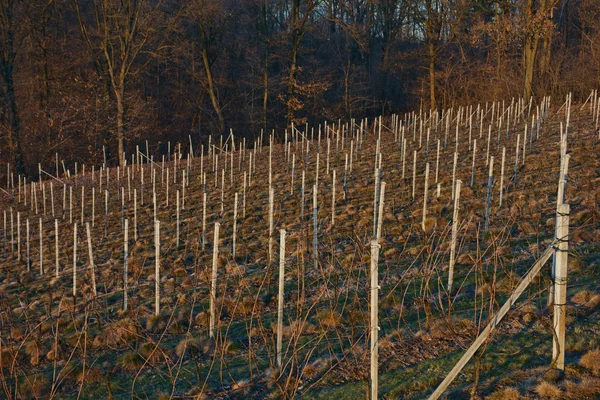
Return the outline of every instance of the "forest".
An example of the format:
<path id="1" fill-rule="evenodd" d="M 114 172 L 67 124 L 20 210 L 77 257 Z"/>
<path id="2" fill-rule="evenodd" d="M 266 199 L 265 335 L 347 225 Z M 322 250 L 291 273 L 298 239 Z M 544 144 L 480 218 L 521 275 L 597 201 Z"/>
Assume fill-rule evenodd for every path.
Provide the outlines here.
<path id="1" fill-rule="evenodd" d="M 124 164 L 124 155 L 149 139 L 153 152 L 166 153 L 169 143 L 204 143 L 209 135 L 230 134 L 252 138 L 264 130 L 282 137 L 291 124 L 312 124 L 408 111 L 421 107 L 432 110 L 487 101 L 550 96 L 562 97 L 571 91 L 579 99 L 600 82 L 600 3 L 592 0 L 169 0 L 1 0 L 0 14 L 0 161 L 10 163 L 8 171 L 32 176 L 41 165 L 54 165 L 60 157 L 71 163 L 101 163 L 104 156 L 110 165 Z"/>

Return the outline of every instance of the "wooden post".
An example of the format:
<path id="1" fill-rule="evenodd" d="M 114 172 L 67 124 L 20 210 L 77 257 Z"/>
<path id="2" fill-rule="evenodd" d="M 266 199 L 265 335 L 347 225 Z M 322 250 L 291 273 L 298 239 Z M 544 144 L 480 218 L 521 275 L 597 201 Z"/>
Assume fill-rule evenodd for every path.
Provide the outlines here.
<path id="1" fill-rule="evenodd" d="M 428 189 L 429 169 L 429 163 L 427 163 L 426 166 L 425 177 L 424 192 L 423 209 L 422 222 L 421 226 L 423 230 L 424 232 L 425 230 L 425 225 L 427 209 L 427 201 Z"/>
<path id="2" fill-rule="evenodd" d="M 335 221 L 335 207 L 336 197 L 335 199 L 336 191 L 336 171 L 334 168 L 332 175 L 332 210 L 331 221 L 331 225 L 333 228 Z"/>
<path id="3" fill-rule="evenodd" d="M 268 206 L 269 208 L 268 213 L 269 211 L 269 217 L 268 221 L 269 225 L 269 233 L 268 254 L 268 266 L 272 265 L 273 256 L 272 258 L 273 252 L 273 218 L 274 196 L 274 189 L 270 187 L 269 190 L 269 202 Z"/>
<path id="4" fill-rule="evenodd" d="M 77 287 L 76 283 L 77 281 L 77 244 L 78 240 L 77 229 L 77 221 L 73 226 L 74 230 L 73 231 L 73 271 L 72 275 L 73 279 L 72 291 L 74 299 L 76 297 Z"/>
<path id="5" fill-rule="evenodd" d="M 448 293 L 450 294 L 452 291 L 453 280 L 453 276 L 455 261 L 456 246 L 457 240 L 458 224 L 460 192 L 461 188 L 462 182 L 461 180 L 457 180 L 456 184 L 454 206 L 452 232 L 450 251 L 449 273 L 448 280 Z"/>
<path id="6" fill-rule="evenodd" d="M 286 231 L 282 229 L 280 231 L 280 249 L 279 270 L 278 305 L 277 330 L 277 367 L 278 371 L 281 371 L 282 365 L 282 339 L 283 321 L 284 289 L 285 281 L 284 277 L 285 273 L 285 245 Z"/>
<path id="7" fill-rule="evenodd" d="M 317 221 L 317 185 L 313 185 L 313 257 L 315 270 L 317 267 L 317 262 L 318 264 L 317 258 L 318 254 L 317 249 L 317 228 L 318 230 Z"/>
<path id="8" fill-rule="evenodd" d="M 177 249 L 179 247 L 180 239 L 180 207 L 179 190 L 177 190 L 176 195 L 176 245 Z"/>
<path id="9" fill-rule="evenodd" d="M 503 145 L 502 152 L 502 159 L 501 170 L 500 183 L 499 204 L 499 208 L 501 208 L 503 199 L 503 189 L 504 179 L 505 161 L 506 149 Z"/>
<path id="10" fill-rule="evenodd" d="M 437 144 L 437 148 L 436 165 L 436 170 L 435 179 L 435 183 L 438 183 L 439 166 L 440 150 L 440 141 L 438 138 Z"/>
<path id="11" fill-rule="evenodd" d="M 59 279 L 59 238 L 58 225 L 58 221 L 59 220 L 55 219 L 55 266 L 56 268 L 55 273 L 55 277 Z"/>
<path id="12" fill-rule="evenodd" d="M 159 315 L 160 309 L 160 221 L 156 220 L 154 221 L 155 231 L 155 315 Z"/>
<path id="13" fill-rule="evenodd" d="M 27 217 L 26 222 L 26 238 L 27 258 L 27 269 L 29 272 L 31 267 L 30 248 L 30 231 L 29 220 Z"/>
<path id="14" fill-rule="evenodd" d="M 454 151 L 453 166 L 452 185 L 452 194 L 451 199 L 454 200 L 455 196 L 455 191 L 456 175 L 457 161 L 458 157 L 458 153 Z"/>
<path id="15" fill-rule="evenodd" d="M 373 215 L 373 235 L 377 234 L 376 233 L 377 227 L 377 209 L 379 192 L 380 176 L 380 172 L 378 168 L 378 162 L 379 154 L 376 154 L 374 172 L 374 192 Z"/>
<path id="16" fill-rule="evenodd" d="M 371 240 L 371 251 L 370 274 L 371 281 L 370 290 L 371 297 L 370 300 L 370 347 L 371 353 L 370 362 L 371 400 L 376 400 L 378 397 L 378 329 L 378 292 L 379 288 L 378 283 L 378 264 L 379 250 L 381 246 L 377 242 L 377 240 Z"/>
<path id="17" fill-rule="evenodd" d="M 413 155 L 413 167 L 412 186 L 411 199 L 413 202 L 415 197 L 416 181 L 416 172 L 417 156 L 417 152 L 418 151 L 414 150 Z"/>
<path id="18" fill-rule="evenodd" d="M 302 173 L 302 179 L 301 196 L 300 215 L 301 220 L 304 220 L 305 197 L 305 171 L 303 168 Z"/>
<path id="19" fill-rule="evenodd" d="M 379 203 L 378 206 L 379 208 L 378 213 L 376 235 L 376 239 L 379 244 L 380 240 L 382 232 L 382 226 L 383 216 L 384 202 L 385 188 L 386 184 L 383 180 L 380 185 Z"/>
<path id="20" fill-rule="evenodd" d="M 202 236 L 201 240 L 202 244 L 202 249 L 204 252 L 205 246 L 206 240 L 205 240 L 206 220 L 206 209 L 207 195 L 205 191 L 203 194 L 203 201 L 202 222 Z"/>
<path id="21" fill-rule="evenodd" d="M 81 221 L 85 220 L 84 219 L 85 201 L 85 186 L 82 186 L 81 189 Z"/>
<path id="22" fill-rule="evenodd" d="M 126 311 L 128 304 L 128 289 L 127 285 L 128 281 L 128 226 L 129 220 L 125 218 L 124 225 L 124 264 L 123 287 L 123 310 Z"/>
<path id="23" fill-rule="evenodd" d="M 92 187 L 92 227 L 94 227 L 95 223 L 95 187 Z M 82 221 L 83 223 L 83 220 Z"/>
<path id="24" fill-rule="evenodd" d="M 544 252 L 539 260 L 532 266 L 527 274 L 521 281 L 517 287 L 495 316 L 491 317 L 489 323 L 446 377 L 429 397 L 429 400 L 434 400 L 438 399 L 480 347 L 489 337 L 491 333 L 498 325 L 502 319 L 539 272 L 544 263 L 549 259 L 554 251 L 554 249 L 550 248 Z"/>
<path id="25" fill-rule="evenodd" d="M 514 169 L 514 181 L 513 183 L 516 189 L 517 177 L 517 172 L 519 156 L 519 150 L 520 138 L 520 134 L 517 135 L 516 150 L 515 160 Z"/>
<path id="26" fill-rule="evenodd" d="M 471 182 L 470 186 L 473 187 L 474 185 L 475 166 L 476 150 L 476 144 L 477 140 L 475 138 L 473 141 L 473 146 L 472 165 Z"/>
<path id="27" fill-rule="evenodd" d="M 489 170 L 488 180 L 487 197 L 486 203 L 485 220 L 485 227 L 484 231 L 486 232 L 488 231 L 489 223 L 490 206 L 491 198 L 491 189 L 493 182 L 493 171 L 494 157 L 492 156 L 490 157 Z"/>
<path id="28" fill-rule="evenodd" d="M 96 281 L 95 272 L 95 267 L 93 257 L 92 243 L 91 238 L 90 227 L 89 222 L 86 222 L 86 228 L 88 248 L 89 261 L 92 277 L 92 288 L 94 297 L 98 296 L 97 295 Z"/>
<path id="29" fill-rule="evenodd" d="M 72 224 L 73 206 L 72 195 L 72 191 L 73 187 L 71 186 L 69 186 L 69 223 Z"/>
<path id="30" fill-rule="evenodd" d="M 566 307 L 567 273 L 569 242 L 569 223 L 570 205 L 562 203 L 558 206 L 557 213 L 557 220 L 556 239 L 558 242 L 555 259 L 554 290 L 554 325 L 555 333 L 553 341 L 553 357 L 554 367 L 559 370 L 564 371 L 565 347 L 565 333 Z"/>
<path id="31" fill-rule="evenodd" d="M 21 260 L 21 240 L 20 231 L 21 227 L 20 222 L 20 212 L 17 212 L 17 261 L 20 262 Z"/>
<path id="32" fill-rule="evenodd" d="M 43 275 L 44 271 L 43 270 L 43 233 L 42 218 L 39 218 L 39 244 L 40 252 L 39 250 L 40 262 L 40 275 Z"/>
<path id="33" fill-rule="evenodd" d="M 216 293 L 217 277 L 218 254 L 219 229 L 220 225 L 217 221 L 215 224 L 214 233 L 213 255 L 212 270 L 210 292 L 210 314 L 209 331 L 209 335 L 210 339 L 214 339 L 215 319 L 216 315 L 215 310 Z"/>
<path id="34" fill-rule="evenodd" d="M 237 225 L 238 203 L 238 195 L 237 191 L 234 195 L 234 206 L 233 221 L 232 242 L 232 258 L 235 262 L 236 248 Z"/>

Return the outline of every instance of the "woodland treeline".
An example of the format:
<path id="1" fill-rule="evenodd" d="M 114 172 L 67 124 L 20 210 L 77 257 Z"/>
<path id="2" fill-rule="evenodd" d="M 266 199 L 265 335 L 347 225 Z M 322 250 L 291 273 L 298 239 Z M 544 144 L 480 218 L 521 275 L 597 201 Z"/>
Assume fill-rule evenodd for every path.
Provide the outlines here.
<path id="1" fill-rule="evenodd" d="M 570 91 L 581 98 L 600 83 L 600 2 L 596 0 L 141 0 L 0 0 L 0 71 L 1 75 L 0 162 L 11 162 L 11 172 L 35 174 L 38 162 L 54 166 L 56 154 L 72 163 L 101 163 L 105 146 L 111 166 L 123 161 L 118 156 L 149 140 L 151 152 L 166 151 L 167 142 L 189 145 L 188 134 L 197 144 L 210 134 L 228 133 L 231 128 L 236 135 L 254 136 L 262 129 L 283 129 L 291 125 L 370 116 L 419 108 L 431 109 L 518 97 L 541 99 L 543 95 L 561 96 Z"/>

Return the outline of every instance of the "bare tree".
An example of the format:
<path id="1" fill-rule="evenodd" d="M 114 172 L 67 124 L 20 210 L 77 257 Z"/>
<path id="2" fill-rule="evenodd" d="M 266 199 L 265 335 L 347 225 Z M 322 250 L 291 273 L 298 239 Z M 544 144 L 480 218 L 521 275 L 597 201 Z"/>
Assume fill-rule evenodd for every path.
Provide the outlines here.
<path id="1" fill-rule="evenodd" d="M 14 72 L 17 53 L 28 32 L 23 29 L 23 25 L 19 22 L 26 13 L 28 2 L 20 0 L 0 0 L 0 71 L 4 85 L 4 94 L 9 131 L 8 136 L 8 141 L 10 156 L 17 173 L 24 173 L 24 167 L 23 156 L 21 146 L 19 112 L 16 101 L 15 90 Z"/>
<path id="2" fill-rule="evenodd" d="M 161 44 L 151 40 L 159 35 L 164 38 L 167 32 L 161 30 L 159 24 L 162 1 L 140 0 L 96 0 L 85 2 L 74 0 L 80 29 L 86 43 L 97 59 L 97 64 L 101 73 L 108 76 L 108 83 L 116 102 L 116 138 L 118 150 L 119 165 L 123 166 L 125 162 L 124 153 L 124 141 L 126 137 L 125 117 L 126 109 L 126 94 L 130 77 L 141 69 L 145 64 L 138 65 L 141 53 L 157 54 L 161 49 Z"/>

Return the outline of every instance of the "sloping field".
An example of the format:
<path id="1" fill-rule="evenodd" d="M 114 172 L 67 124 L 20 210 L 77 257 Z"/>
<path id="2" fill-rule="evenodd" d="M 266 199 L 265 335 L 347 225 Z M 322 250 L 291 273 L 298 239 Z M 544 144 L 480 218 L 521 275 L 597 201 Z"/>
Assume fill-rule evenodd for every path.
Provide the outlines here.
<path id="1" fill-rule="evenodd" d="M 555 106 L 540 114 L 515 105 L 503 110 L 499 103 L 436 115 L 406 115 L 384 118 L 381 127 L 372 121 L 322 127 L 306 127 L 286 135 L 279 133 L 271 146 L 268 134 L 246 143 L 226 137 L 209 151 L 159 155 L 123 169 L 72 171 L 55 179 L 44 174 L 42 184 L 14 185 L 12 199 L 2 193 L 0 212 L 5 212 L 0 255 L 0 369 L 3 398 L 362 398 L 369 395 L 370 287 L 371 241 L 377 228 L 376 188 L 385 181 L 379 245 L 379 393 L 382 398 L 424 398 L 433 391 L 514 289 L 527 270 L 554 239 L 562 125 L 566 123 L 565 107 Z M 480 396 L 506 399 L 523 397 L 592 398 L 600 395 L 600 225 L 598 217 L 600 186 L 600 142 L 589 108 L 572 105 L 567 139 L 569 159 L 565 201 L 571 207 L 565 375 L 552 370 L 552 309 L 547 307 L 550 270 L 549 263 L 446 393 L 449 398 Z M 286 230 L 281 368 L 277 368 L 277 326 L 281 228 Z M 448 290 L 455 180 L 461 180 L 453 286 Z M 128 219 L 127 306 L 124 310 L 124 219 Z M 214 328 L 211 340 L 211 282 L 216 265 Z M 159 280 L 157 285 L 155 220 L 160 221 Z M 272 230 L 269 215 L 269 184 L 273 189 Z M 220 223 L 218 247 L 215 252 L 214 223 Z M 317 184 L 316 235 L 313 197 Z M 424 190 L 427 186 L 427 210 L 423 219 Z M 486 205 L 489 197 L 489 227 L 486 231 Z"/>

